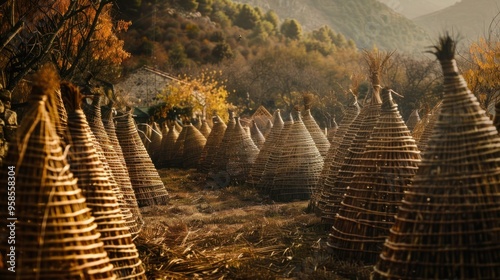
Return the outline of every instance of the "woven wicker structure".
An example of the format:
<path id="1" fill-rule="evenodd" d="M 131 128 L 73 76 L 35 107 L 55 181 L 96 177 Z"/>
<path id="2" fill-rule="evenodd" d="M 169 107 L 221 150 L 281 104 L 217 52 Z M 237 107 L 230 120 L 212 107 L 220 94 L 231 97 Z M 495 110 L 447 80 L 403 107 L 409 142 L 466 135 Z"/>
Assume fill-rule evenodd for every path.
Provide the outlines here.
<path id="1" fill-rule="evenodd" d="M 211 128 L 207 120 L 203 119 L 202 122 L 201 126 L 199 130 L 206 139 L 207 139 L 211 132 Z"/>
<path id="2" fill-rule="evenodd" d="M 338 211 L 342 197 L 357 167 L 353 160 L 364 152 L 366 141 L 368 140 L 379 117 L 381 104 L 380 93 L 381 88 L 379 76 L 392 54 L 385 54 L 377 51 L 373 53 L 366 53 L 366 58 L 370 72 L 372 88 L 372 94 L 370 103 L 364 106 L 345 134 L 340 145 L 338 146 L 331 162 L 326 162 L 328 170 L 322 173 L 323 178 L 321 188 L 321 193 L 318 203 L 318 207 L 321 212 L 322 221 L 326 224 L 332 224 L 334 217 Z"/>
<path id="3" fill-rule="evenodd" d="M 208 173 L 211 165 L 218 150 L 224 136 L 224 133 L 227 127 L 226 125 L 220 117 L 214 115 L 213 120 L 213 127 L 210 134 L 207 139 L 206 143 L 200 157 L 199 167 L 198 170 L 205 173 Z"/>
<path id="4" fill-rule="evenodd" d="M 265 127 L 261 132 L 263 135 L 266 140 L 271 131 L 273 127 L 274 116 L 273 115 L 273 120 L 268 120 Z"/>
<path id="5" fill-rule="evenodd" d="M 229 160 L 228 151 L 231 144 L 235 129 L 236 125 L 236 121 L 232 114 L 230 114 L 229 120 L 226 128 L 218 149 L 216 151 L 215 155 L 213 155 L 213 160 L 210 164 L 209 173 L 209 177 L 212 177 L 222 172 L 227 172 L 226 168 Z"/>
<path id="6" fill-rule="evenodd" d="M 155 168 L 140 139 L 132 117 L 131 111 L 117 115 L 117 120 L 116 135 L 119 140 L 127 166 L 130 178 L 137 200 L 139 207 L 154 205 L 165 205 L 168 201 L 168 193 L 156 169 Z"/>
<path id="7" fill-rule="evenodd" d="M 80 106 L 81 102 L 81 95 L 75 86 L 64 82 L 61 86 L 61 92 L 68 115 L 68 129 L 71 143 L 69 155 L 71 162 L 70 169 L 78 180 L 77 185 L 81 189 L 97 225 L 97 230 L 101 235 L 100 239 L 104 244 L 104 248 L 107 252 L 115 274 L 120 279 L 130 278 L 141 279 L 146 279 L 144 269 L 130 232 L 130 225 L 137 227 L 130 211 L 125 205 L 121 191 L 112 175 L 100 145 L 90 129 L 83 111 Z M 130 216 L 131 220 L 126 220 Z M 124 212 L 122 209 L 129 210 Z"/>
<path id="8" fill-rule="evenodd" d="M 139 135 L 139 136 L 143 144 L 147 151 L 149 151 L 149 146 L 151 142 L 152 128 L 149 124 L 145 123 L 139 123 L 136 125 Z"/>
<path id="9" fill-rule="evenodd" d="M 311 114 L 310 109 L 306 109 L 302 114 L 302 119 L 303 123 L 306 127 L 314 141 L 323 158 L 325 158 L 327 154 L 330 147 L 330 143 L 327 138 L 323 130 L 319 127 L 317 123 Z"/>
<path id="10" fill-rule="evenodd" d="M 65 152 L 61 146 L 60 139 L 56 131 L 57 111 L 53 94 L 57 84 L 56 75 L 42 68 L 41 73 L 34 79 L 29 108 L 17 132 L 17 137 L 10 145 L 6 165 L 5 174 L 9 171 L 11 176 L 15 178 L 15 212 L 8 212 L 8 186 L 12 186 L 7 176 L 3 175 L 0 180 L 4 187 L 0 189 L 0 204 L 5 211 L 0 211 L 0 216 L 6 223 L 0 229 L 0 254 L 5 258 L 0 270 L 3 279 L 116 279 L 99 234 L 93 218 L 73 175 L 70 171 Z M 7 237 L 11 235 L 11 229 L 6 224 L 15 224 L 16 245 L 8 243 Z M 15 254 L 15 273 L 8 270 L 9 264 L 5 262 L 11 253 Z M 11 252 L 11 246 L 15 246 L 15 251 Z"/>
<path id="11" fill-rule="evenodd" d="M 205 137 L 197 128 L 192 125 L 185 126 L 186 131 L 187 129 L 184 142 L 183 157 L 183 168 L 198 168 L 200 158 L 205 145 L 207 141 Z"/>
<path id="12" fill-rule="evenodd" d="M 334 220 L 327 244 L 338 258 L 368 264 L 375 264 L 382 246 L 389 233 L 390 228 L 394 222 L 394 217 L 401 202 L 405 191 L 409 190 L 413 178 L 420 162 L 420 153 L 410 132 L 398 111 L 397 106 L 392 100 L 390 90 L 384 89 L 381 94 L 383 102 L 380 115 L 371 136 L 366 145 L 365 152 L 356 159 L 357 168 L 343 196 L 340 208 Z"/>
<path id="13" fill-rule="evenodd" d="M 102 120 L 100 104 L 101 95 L 95 96 L 91 106 L 89 106 L 84 110 L 88 124 L 99 145 L 96 145 L 97 148 L 102 149 L 105 159 L 99 159 L 109 167 L 110 177 L 120 189 L 121 194 L 123 197 L 125 204 L 124 206 L 129 210 L 132 216 L 132 219 L 129 218 L 127 213 L 123 213 L 126 220 L 129 221 L 128 226 L 133 237 L 137 236 L 141 229 L 144 223 L 137 202 L 134 191 L 130 182 L 128 172 L 124 166 L 109 139 L 108 135 L 105 130 Z"/>
<path id="14" fill-rule="evenodd" d="M 259 149 L 262 148 L 263 145 L 266 140 L 263 134 L 262 134 L 255 121 L 252 121 L 252 123 L 250 129 L 250 135 L 254 143 Z"/>
<path id="15" fill-rule="evenodd" d="M 184 145 L 186 137 L 187 132 L 186 125 L 184 125 L 177 138 L 172 150 L 173 150 L 172 156 L 170 160 L 171 160 L 171 166 L 176 167 L 181 167 L 183 166 L 184 158 L 183 159 L 184 151 Z"/>
<path id="16" fill-rule="evenodd" d="M 328 129 L 327 134 L 327 138 L 332 145 L 334 142 L 335 135 L 339 127 L 337 123 L 335 118 L 333 118 L 331 123 L 331 127 Z M 329 150 L 330 152 L 330 149 Z M 328 153 L 327 154 L 328 156 Z"/>
<path id="17" fill-rule="evenodd" d="M 64 144 L 67 134 L 66 136 L 67 122 L 67 118 L 68 118 L 66 110 L 63 103 L 60 90 L 56 90 L 56 95 L 55 93 L 57 110 L 59 117 L 59 121 L 56 125 L 56 131 L 62 141 L 60 142 Z"/>
<path id="18" fill-rule="evenodd" d="M 274 145 L 270 145 L 268 153 L 268 157 L 261 175 L 258 182 L 255 186 L 257 190 L 264 194 L 269 194 L 274 185 L 274 179 L 277 173 L 277 168 L 282 164 L 281 160 L 282 160 L 281 154 L 286 143 L 287 138 L 290 131 L 294 122 L 293 117 L 289 113 L 287 117 L 284 121 L 283 128 L 279 131 L 279 135 L 276 136 L 276 141 Z"/>
<path id="19" fill-rule="evenodd" d="M 333 162 L 337 153 L 338 148 L 342 142 L 353 121 L 356 119 L 360 112 L 360 107 L 357 101 L 356 96 L 353 96 L 353 100 L 349 104 L 344 114 L 344 117 L 337 130 L 332 141 L 331 140 L 331 145 L 326 157 L 325 158 L 323 168 L 318 185 L 317 190 L 312 193 L 311 198 L 309 205 L 310 210 L 314 212 L 320 216 L 321 210 L 325 206 L 326 200 L 322 200 L 321 196 L 325 187 L 325 179 L 329 177 L 332 172 L 336 172 L 339 170 L 331 169 L 332 162 Z"/>
<path id="20" fill-rule="evenodd" d="M 242 125 L 238 117 L 235 117 L 235 126 L 231 137 L 229 147 L 227 151 L 227 163 L 225 171 L 229 174 L 231 181 L 236 184 L 243 184 L 259 153 L 259 149 L 254 143 L 249 134 Z"/>
<path id="21" fill-rule="evenodd" d="M 379 260 L 374 269 L 373 279 L 498 279 L 500 275 L 500 208 L 500 138 L 492 122 L 468 88 L 466 82 L 459 73 L 454 56 L 454 43 L 449 37 L 441 38 L 441 44 L 437 49 L 436 55 L 440 61 L 444 75 L 444 96 L 441 109 L 426 151 L 422 156 L 422 161 L 413 182 L 412 190 L 406 193 L 389 236 L 385 243 Z"/>
<path id="22" fill-rule="evenodd" d="M 160 154 L 158 158 L 158 162 L 157 166 L 160 167 L 169 167 L 173 166 L 173 164 L 172 159 L 175 153 L 175 144 L 179 136 L 179 133 L 173 124 L 172 124 L 166 136 L 163 136 L 160 150 Z"/>
<path id="23" fill-rule="evenodd" d="M 430 137 L 433 133 L 433 130 L 438 118 L 439 113 L 440 109 L 441 111 L 442 101 L 437 103 L 428 115 L 423 119 L 421 121 L 414 129 L 412 133 L 413 137 L 417 141 L 417 145 L 422 153 L 424 153 L 427 147 L 427 143 Z"/>
<path id="24" fill-rule="evenodd" d="M 289 131 L 278 160 L 279 163 L 276 168 L 274 181 L 269 191 L 270 196 L 273 200 L 287 202 L 297 200 L 308 200 L 312 192 L 317 188 L 317 184 L 323 167 L 323 158 L 316 145 L 309 131 L 303 122 L 299 110 L 294 113 L 294 122 Z"/>
<path id="25" fill-rule="evenodd" d="M 257 125 L 262 134 L 264 135 L 268 133 L 268 122 L 273 120 L 272 119 L 272 114 L 262 105 L 258 107 L 254 113 L 251 118 Z"/>
<path id="26" fill-rule="evenodd" d="M 421 121 L 421 119 L 418 112 L 418 109 L 414 109 L 408 118 L 406 122 L 406 125 L 410 131 L 414 131 L 413 130 L 417 124 L 417 123 Z"/>
<path id="27" fill-rule="evenodd" d="M 153 163 L 156 165 L 158 162 L 160 156 L 161 150 L 161 144 L 163 136 L 160 126 L 155 122 L 152 123 L 151 135 L 149 147 L 147 150 Z"/>
<path id="28" fill-rule="evenodd" d="M 282 129 L 284 125 L 279 108 L 274 112 L 273 117 L 274 123 L 271 130 L 254 163 L 254 164 L 247 177 L 246 184 L 252 187 L 257 187 L 261 177 L 265 169 L 270 155 L 273 150 L 277 144 L 283 140 L 279 138 Z"/>

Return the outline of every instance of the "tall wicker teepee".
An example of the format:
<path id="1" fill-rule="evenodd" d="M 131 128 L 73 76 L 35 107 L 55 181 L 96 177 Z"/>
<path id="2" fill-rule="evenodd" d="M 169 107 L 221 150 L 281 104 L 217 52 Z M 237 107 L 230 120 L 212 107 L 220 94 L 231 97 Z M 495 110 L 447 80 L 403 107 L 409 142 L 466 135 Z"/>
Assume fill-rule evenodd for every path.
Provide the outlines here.
<path id="1" fill-rule="evenodd" d="M 417 124 L 417 123 L 421 121 L 420 114 L 419 116 L 418 109 L 414 109 L 408 118 L 407 122 L 406 120 L 406 125 L 410 131 L 414 131 L 413 130 Z"/>
<path id="2" fill-rule="evenodd" d="M 360 113 L 353 122 L 346 133 L 340 145 L 337 149 L 334 159 L 329 167 L 328 176 L 324 178 L 319 206 L 321 213 L 322 221 L 326 224 L 332 224 L 335 216 L 338 211 L 342 197 L 355 171 L 358 167 L 354 160 L 364 152 L 366 142 L 369 138 L 378 119 L 380 114 L 381 101 L 380 97 L 381 81 L 380 75 L 388 63 L 392 53 L 385 53 L 377 51 L 366 52 L 365 55 L 370 73 L 372 88 L 372 94 L 370 103 L 364 106 Z"/>
<path id="3" fill-rule="evenodd" d="M 111 263 L 114 267 L 113 272 L 121 279 L 133 278 L 138 279 L 146 279 L 144 269 L 131 235 L 128 217 L 129 210 L 124 204 L 123 196 L 110 171 L 104 153 L 91 130 L 81 107 L 81 95 L 76 87 L 68 83 L 61 83 L 61 92 L 68 115 L 68 125 L 70 149 L 69 156 L 71 160 L 70 169 L 78 180 L 77 184 L 85 196 L 87 204 L 96 220 L 97 230 L 101 234 L 100 238 L 104 244 L 104 248 L 108 254 Z M 136 223 L 132 223 L 132 227 L 136 227 Z M 128 211 L 124 213 L 123 208 Z"/>
<path id="4" fill-rule="evenodd" d="M 173 124 L 172 124 L 166 136 L 165 135 L 162 139 L 160 151 L 160 155 L 158 157 L 158 164 L 157 162 L 158 167 L 169 167 L 173 166 L 173 160 L 172 160 L 175 153 L 175 144 L 179 136 L 179 133 Z"/>
<path id="5" fill-rule="evenodd" d="M 195 126 L 191 125 L 186 125 L 185 128 L 187 130 L 185 136 L 183 154 L 182 159 L 183 157 L 183 168 L 197 168 L 198 166 L 200 157 L 206 143 L 206 138 Z"/>
<path id="6" fill-rule="evenodd" d="M 401 202 L 404 192 L 409 189 L 420 160 L 420 153 L 416 144 L 397 109 L 397 105 L 393 101 L 389 90 L 383 89 L 381 95 L 383 101 L 380 116 L 366 145 L 365 152 L 354 160 L 358 167 L 345 192 L 338 212 L 334 220 L 327 244 L 336 256 L 343 260 L 372 264 L 376 261 L 382 245 L 389 233 L 390 228 L 394 222 L 394 217 Z"/>
<path id="7" fill-rule="evenodd" d="M 117 120 L 116 135 L 119 141 L 125 159 L 133 189 L 134 189 L 139 206 L 163 205 L 168 202 L 168 193 L 161 179 L 140 139 L 130 110 L 117 116 Z"/>
<path id="8" fill-rule="evenodd" d="M 258 155 L 247 177 L 246 184 L 252 187 L 257 187 L 261 177 L 265 169 L 270 155 L 274 148 L 282 139 L 280 139 L 280 134 L 284 124 L 279 108 L 274 112 L 273 117 L 274 123 L 270 132 L 263 146 L 260 150 Z"/>
<path id="9" fill-rule="evenodd" d="M 255 121 L 254 120 L 251 122 L 250 133 L 251 137 L 255 145 L 260 149 L 261 149 L 264 144 L 264 143 L 266 140 L 264 136 L 257 125 Z"/>
<path id="10" fill-rule="evenodd" d="M 95 95 L 91 106 L 85 107 L 84 111 L 89 125 L 95 138 L 99 143 L 111 172 L 111 175 L 120 189 L 126 206 L 132 214 L 135 226 L 129 224 L 131 235 L 135 238 L 140 231 L 144 223 L 141 212 L 140 212 L 135 194 L 131 184 L 128 172 L 110 140 L 107 133 L 102 120 L 100 103 L 101 97 L 100 95 Z"/>
<path id="11" fill-rule="evenodd" d="M 30 98 L 30 107 L 17 131 L 16 139 L 11 143 L 6 164 L 8 177 L 3 175 L 0 180 L 5 187 L 1 188 L 0 204 L 5 211 L 0 211 L 0 218 L 16 228 L 4 226 L 0 227 L 0 252 L 3 258 L 15 254 L 15 273 L 8 270 L 9 264 L 4 262 L 0 267 L 1 279 L 116 279 L 99 234 L 96 229 L 96 225 L 89 209 L 72 173 L 70 172 L 65 150 L 61 147 L 60 139 L 56 132 L 58 118 L 55 105 L 54 94 L 58 81 L 55 70 L 49 70 L 45 66 L 33 81 L 33 86 Z M 15 210 L 8 212 L 8 186 L 15 187 Z M 9 244 L 7 238 L 11 234 L 11 230 L 15 232 L 17 244 Z M 11 181 L 10 177 L 15 178 L 15 185 Z"/>
<path id="12" fill-rule="evenodd" d="M 224 137 L 224 133 L 227 127 L 223 120 L 217 116 L 213 116 L 213 126 L 209 136 L 208 137 L 206 143 L 202 152 L 200 156 L 199 168 L 198 168 L 200 172 L 208 173 L 210 166 L 213 161 L 223 137 Z"/>
<path id="13" fill-rule="evenodd" d="M 481 107 L 476 97 L 470 92 L 464 79 L 459 73 L 454 57 L 455 43 L 450 37 L 444 36 L 440 41 L 435 53 L 441 64 L 444 76 L 444 96 L 439 114 L 426 152 L 422 154 L 422 161 L 413 182 L 412 190 L 405 194 L 389 236 L 384 245 L 373 275 L 373 279 L 498 279 L 500 275 L 500 169 L 500 138 L 492 122 Z"/>

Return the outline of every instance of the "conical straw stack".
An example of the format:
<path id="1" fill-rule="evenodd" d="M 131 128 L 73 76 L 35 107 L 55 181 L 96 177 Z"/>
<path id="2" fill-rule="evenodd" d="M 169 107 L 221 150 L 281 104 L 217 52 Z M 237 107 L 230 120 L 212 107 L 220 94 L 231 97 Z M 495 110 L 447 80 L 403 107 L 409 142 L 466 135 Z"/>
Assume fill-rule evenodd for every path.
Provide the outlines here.
<path id="1" fill-rule="evenodd" d="M 366 264 L 374 264 L 385 240 L 389 234 L 389 230 L 394 222 L 394 217 L 401 202 L 405 191 L 409 190 L 420 161 L 420 153 L 395 104 L 392 99 L 390 90 L 385 89 L 381 92 L 383 102 L 380 117 L 376 123 L 370 138 L 367 142 L 365 152 L 355 160 L 358 167 L 343 197 L 339 211 L 334 220 L 327 244 L 338 258 L 348 261 L 359 262 Z"/>
<path id="2" fill-rule="evenodd" d="M 414 131 L 413 130 L 417 124 L 417 123 L 421 121 L 421 119 L 418 112 L 418 109 L 414 109 L 410 115 L 407 121 L 406 120 L 406 125 L 410 131 Z"/>
<path id="3" fill-rule="evenodd" d="M 224 136 L 224 133 L 227 127 L 226 125 L 220 117 L 214 115 L 213 120 L 213 127 L 207 139 L 206 143 L 202 152 L 200 156 L 200 161 L 198 170 L 204 173 L 208 173 L 211 165 L 218 150 Z"/>
<path id="4" fill-rule="evenodd" d="M 256 146 L 260 149 L 264 144 L 264 143 L 266 140 L 263 134 L 262 134 L 255 121 L 252 121 L 250 129 L 250 134 L 253 141 Z"/>
<path id="5" fill-rule="evenodd" d="M 500 279 L 500 206 L 500 138 L 494 125 L 473 94 L 469 90 L 465 81 L 459 73 L 454 57 L 455 43 L 449 36 L 441 38 L 436 54 L 441 64 L 444 75 L 444 96 L 436 124 L 421 163 L 413 181 L 413 187 L 405 195 L 389 235 L 382 249 L 379 260 L 374 269 L 373 279 Z"/>
<path id="6" fill-rule="evenodd" d="M 200 157 L 207 140 L 203 134 L 195 127 L 192 125 L 188 125 L 183 129 L 187 129 L 184 142 L 183 159 L 183 168 L 197 168 L 199 163 Z"/>
<path id="7" fill-rule="evenodd" d="M 179 168 L 183 166 L 184 158 L 183 158 L 185 142 L 186 137 L 187 133 L 186 125 L 184 125 L 177 138 L 175 143 L 174 143 L 172 156 L 170 160 L 171 160 L 171 164 L 173 167 L 177 167 Z"/>
<path id="8" fill-rule="evenodd" d="M 278 109 L 274 112 L 273 117 L 274 123 L 272 129 L 267 138 L 262 148 L 261 148 L 252 168 L 250 171 L 246 181 L 247 185 L 253 187 L 257 187 L 261 177 L 266 167 L 270 154 L 282 139 L 280 139 L 280 135 L 282 128 L 283 130 L 284 123 L 281 117 L 280 110 Z"/>
<path id="9" fill-rule="evenodd" d="M 288 202 L 296 200 L 308 200 L 311 194 L 316 188 L 323 165 L 323 158 L 317 147 L 311 135 L 303 122 L 299 110 L 294 113 L 294 122 L 289 131 L 278 160 L 274 181 L 272 186 L 269 190 L 271 198 L 276 201 Z"/>
<path id="10" fill-rule="evenodd" d="M 136 226 L 129 224 L 131 236 L 134 238 L 138 235 L 144 223 L 131 182 L 129 176 L 128 171 L 125 166 L 123 166 L 122 161 L 119 156 L 109 138 L 103 123 L 100 104 L 101 96 L 96 94 L 91 106 L 84 110 L 89 125 L 93 134 L 99 143 L 111 172 L 111 176 L 115 181 L 117 185 L 120 189 L 126 206 L 131 213 Z"/>
<path id="11" fill-rule="evenodd" d="M 132 117 L 131 111 L 117 115 L 117 124 L 116 135 L 120 143 L 126 163 L 131 181 L 138 203 L 139 207 L 155 205 L 165 205 L 168 201 L 168 193 L 161 179 L 140 139 Z"/>
<path id="12" fill-rule="evenodd" d="M 268 154 L 268 158 L 265 164 L 264 169 L 256 186 L 257 190 L 264 194 L 269 194 L 271 189 L 273 189 L 274 185 L 274 178 L 275 178 L 282 159 L 281 154 L 286 144 L 286 141 L 291 130 L 292 126 L 294 122 L 292 115 L 288 114 L 287 120 L 284 120 L 283 128 L 279 131 L 279 136 L 277 136 L 277 140 L 274 145 L 270 146 Z"/>
<path id="13" fill-rule="evenodd" d="M 161 149 L 160 148 L 161 151 L 158 159 L 159 165 L 159 167 L 172 167 L 173 163 L 172 159 L 175 153 L 175 144 L 179 136 L 179 132 L 175 129 L 174 125 L 172 125 L 169 130 L 166 136 L 162 138 Z"/>
<path id="14" fill-rule="evenodd" d="M 6 187 L 15 187 L 15 209 L 8 211 L 0 211 L 0 217 L 14 227 L 0 227 L 0 250 L 2 257 L 12 260 L 9 255 L 15 254 L 14 273 L 7 269 L 14 267 L 7 263 L 0 267 L 2 279 L 116 279 L 95 223 L 90 211 L 72 173 L 70 172 L 65 150 L 61 147 L 60 138 L 56 132 L 58 117 L 55 105 L 54 94 L 58 81 L 55 71 L 44 66 L 34 80 L 30 101 L 31 105 L 17 131 L 17 136 L 10 146 L 6 164 L 9 176 L 2 176 L 0 203 L 3 209 L 8 210 L 8 194 L 14 190 Z M 15 231 L 16 244 L 9 244 L 7 238 Z"/>
<path id="15" fill-rule="evenodd" d="M 439 113 L 442 105 L 442 101 L 437 103 L 428 116 L 421 121 L 423 123 L 423 127 L 418 129 L 421 130 L 419 131 L 414 127 L 413 136 L 417 140 L 417 144 L 422 154 L 427 150 L 427 144 L 429 139 L 433 133 L 434 127 L 437 121 Z"/>
<path id="16" fill-rule="evenodd" d="M 97 230 L 101 235 L 100 240 L 104 243 L 104 247 L 114 267 L 113 271 L 119 279 L 146 279 L 144 269 L 127 224 L 122 213 L 117 195 L 122 193 L 114 180 L 105 169 L 106 162 L 101 162 L 99 155 L 106 160 L 99 144 L 94 137 L 81 107 L 81 95 L 76 87 L 68 83 L 62 83 L 61 92 L 68 114 L 68 128 L 71 144 L 70 148 L 71 170 L 78 180 L 77 184 L 82 191 L 87 203 L 97 224 Z"/>
<path id="17" fill-rule="evenodd" d="M 213 177 L 223 173 L 227 174 L 227 165 L 229 161 L 229 157 L 228 153 L 230 145 L 231 145 L 236 125 L 236 121 L 233 115 L 231 113 L 229 119 L 227 126 L 220 144 L 216 154 L 214 155 L 213 160 L 211 164 L 209 173 L 209 177 Z"/>
<path id="18" fill-rule="evenodd" d="M 161 147 L 162 137 L 163 137 L 161 129 L 158 123 L 154 122 L 152 123 L 151 132 L 151 142 L 149 146 L 148 153 L 149 154 L 151 159 L 155 165 L 157 165 L 159 159 Z"/>
<path id="19" fill-rule="evenodd" d="M 335 118 L 333 118 L 332 121 L 331 126 L 328 130 L 327 133 L 327 137 L 330 143 L 333 144 L 334 142 L 335 135 L 339 127 L 337 122 Z"/>
<path id="20" fill-rule="evenodd" d="M 205 138 L 207 139 L 211 132 L 211 128 L 205 118 L 204 120 L 203 118 L 202 123 L 200 129 L 200 131 Z"/>
<path id="21" fill-rule="evenodd" d="M 310 109 L 306 109 L 302 114 L 302 119 L 303 123 L 306 127 L 314 141 L 323 158 L 325 158 L 327 154 L 330 147 L 330 143 L 327 138 L 326 136 L 317 123 L 311 114 L 311 113 Z"/>

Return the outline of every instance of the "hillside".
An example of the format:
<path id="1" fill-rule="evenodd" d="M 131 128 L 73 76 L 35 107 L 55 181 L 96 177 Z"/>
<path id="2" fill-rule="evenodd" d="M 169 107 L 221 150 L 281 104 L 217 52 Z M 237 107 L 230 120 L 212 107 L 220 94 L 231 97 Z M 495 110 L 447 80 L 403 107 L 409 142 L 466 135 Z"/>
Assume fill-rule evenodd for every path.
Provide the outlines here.
<path id="1" fill-rule="evenodd" d="M 417 1 L 413 0 L 377 0 L 386 5 L 390 8 L 399 13 L 410 19 L 414 19 L 414 18 L 432 13 L 445 8 L 454 4 L 460 0 L 421 0 Z"/>
<path id="2" fill-rule="evenodd" d="M 347 37 L 354 40 L 357 46 L 361 48 L 372 48 L 374 44 L 381 49 L 390 50 L 397 50 L 401 52 L 409 52 L 420 51 L 431 42 L 426 32 L 408 19 L 375 0 L 357 0 L 353 1 L 331 0 L 274 1 L 270 0 L 238 0 L 234 2 L 246 3 L 260 7 L 266 10 L 272 9 L 279 15 L 281 19 L 294 18 L 298 20 L 306 30 L 316 29 L 324 25 L 328 26 Z"/>
<path id="3" fill-rule="evenodd" d="M 493 19 L 500 11 L 500 0 L 483 0 L 479 1 L 475 0 L 462 0 L 462 1 L 442 10 L 414 19 L 415 23 L 425 28 L 433 38 L 447 30 L 452 30 L 454 34 L 459 34 L 461 39 L 466 43 L 477 40 L 479 36 L 483 36 L 488 33 L 488 28 Z"/>

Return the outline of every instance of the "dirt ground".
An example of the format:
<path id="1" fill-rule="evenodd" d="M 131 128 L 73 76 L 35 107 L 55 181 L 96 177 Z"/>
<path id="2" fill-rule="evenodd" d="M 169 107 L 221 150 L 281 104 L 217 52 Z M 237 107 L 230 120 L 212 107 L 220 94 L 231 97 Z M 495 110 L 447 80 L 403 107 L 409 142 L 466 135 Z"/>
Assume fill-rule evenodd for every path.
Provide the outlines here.
<path id="1" fill-rule="evenodd" d="M 244 186 L 228 186 L 224 188 L 215 189 L 206 183 L 204 175 L 193 170 L 171 169 L 163 169 L 158 171 L 170 194 L 170 201 L 168 205 L 142 208 L 145 225 L 139 237 L 135 240 L 142 259 L 146 267 L 148 279 L 335 279 L 368 279 L 371 267 L 365 267 L 335 259 L 327 250 L 325 243 L 329 231 L 320 222 L 320 218 L 311 213 L 306 213 L 307 201 L 284 203 L 274 203 L 254 190 Z"/>

